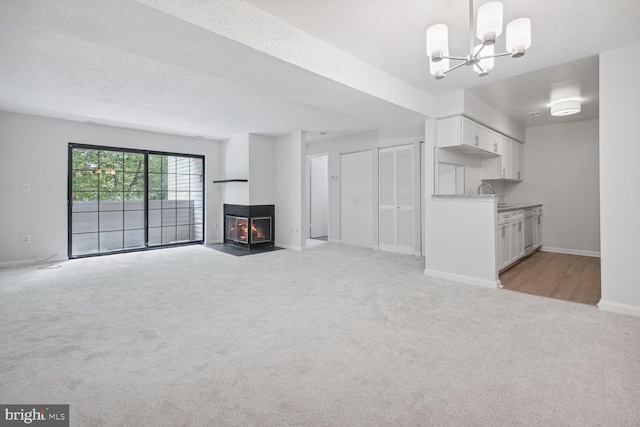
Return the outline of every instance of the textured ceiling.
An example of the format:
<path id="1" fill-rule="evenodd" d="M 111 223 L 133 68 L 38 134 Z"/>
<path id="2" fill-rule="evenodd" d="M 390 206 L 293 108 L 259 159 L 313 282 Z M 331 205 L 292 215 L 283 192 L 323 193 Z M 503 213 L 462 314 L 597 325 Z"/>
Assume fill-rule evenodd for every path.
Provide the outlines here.
<path id="1" fill-rule="evenodd" d="M 315 2 L 292 0 L 246 0 L 267 12 L 403 80 L 432 94 L 441 94 L 455 89 L 466 88 L 583 58 L 617 47 L 640 42 L 640 0 L 615 0 L 611 1 L 593 0 L 504 0 L 504 23 L 520 17 L 529 17 L 532 21 L 532 46 L 521 59 L 502 58 L 496 60 L 496 65 L 490 76 L 481 78 L 466 68 L 452 72 L 442 81 L 437 81 L 429 73 L 429 64 L 425 52 L 425 33 L 428 26 L 442 22 L 449 26 L 449 47 L 452 55 L 465 56 L 469 49 L 468 4 L 467 0 L 407 0 L 400 2 L 384 0 L 326 0 Z M 504 35 L 498 38 L 497 50 L 504 51 Z M 490 0 L 477 0 L 474 10 Z"/>
<path id="2" fill-rule="evenodd" d="M 422 119 L 430 114 L 432 96 L 464 88 L 527 126 L 537 124 L 524 115 L 544 103 L 551 88 L 563 82 L 579 82 L 589 96 L 580 119 L 597 112 L 597 60 L 593 57 L 602 51 L 640 42 L 640 0 L 505 1 L 505 22 L 520 16 L 532 18 L 533 44 L 522 59 L 501 58 L 488 78 L 480 78 L 468 69 L 458 70 L 439 82 L 429 74 L 423 34 L 429 25 L 441 22 L 450 25 L 450 52 L 463 55 L 468 47 L 468 3 L 463 0 L 407 0 L 399 3 L 382 0 L 326 0 L 319 2 L 292 0 L 186 0 L 179 2 L 167 0 L 2 0 L 0 10 L 0 109 L 218 139 L 245 132 L 275 135 L 301 130 L 309 132 L 311 140 L 318 140 L 320 132 L 328 132 L 327 138 L 381 127 L 419 129 Z M 589 56 L 584 68 L 562 65 Z"/>

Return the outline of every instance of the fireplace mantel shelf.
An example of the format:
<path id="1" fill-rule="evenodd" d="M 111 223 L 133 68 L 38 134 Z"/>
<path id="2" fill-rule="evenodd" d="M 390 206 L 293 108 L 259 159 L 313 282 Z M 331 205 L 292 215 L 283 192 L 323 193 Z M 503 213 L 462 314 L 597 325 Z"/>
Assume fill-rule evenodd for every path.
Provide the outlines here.
<path id="1" fill-rule="evenodd" d="M 213 183 L 220 183 L 237 182 L 248 182 L 248 180 L 246 179 L 229 179 L 225 180 L 214 180 Z"/>

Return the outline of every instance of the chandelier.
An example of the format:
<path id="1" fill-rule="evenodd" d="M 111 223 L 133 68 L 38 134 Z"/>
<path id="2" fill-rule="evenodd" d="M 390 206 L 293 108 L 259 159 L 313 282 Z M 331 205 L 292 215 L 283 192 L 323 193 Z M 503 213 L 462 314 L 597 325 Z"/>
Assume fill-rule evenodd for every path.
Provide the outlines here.
<path id="1" fill-rule="evenodd" d="M 470 51 L 468 55 L 464 57 L 449 56 L 448 43 L 448 28 L 446 24 L 437 24 L 428 28 L 426 35 L 427 54 L 430 58 L 430 72 L 439 80 L 444 78 L 446 74 L 464 65 L 471 66 L 478 72 L 479 76 L 487 76 L 494 65 L 494 58 L 510 55 L 513 58 L 518 58 L 524 55 L 525 51 L 531 44 L 531 22 L 529 18 L 521 18 L 511 21 L 506 27 L 506 52 L 496 54 L 494 50 L 496 38 L 502 34 L 503 14 L 503 3 L 496 1 L 487 2 L 477 10 L 477 24 L 475 36 L 482 42 L 476 45 L 476 40 L 474 36 L 474 19 L 473 0 L 469 0 Z M 450 60 L 462 61 L 451 67 L 449 63 Z"/>

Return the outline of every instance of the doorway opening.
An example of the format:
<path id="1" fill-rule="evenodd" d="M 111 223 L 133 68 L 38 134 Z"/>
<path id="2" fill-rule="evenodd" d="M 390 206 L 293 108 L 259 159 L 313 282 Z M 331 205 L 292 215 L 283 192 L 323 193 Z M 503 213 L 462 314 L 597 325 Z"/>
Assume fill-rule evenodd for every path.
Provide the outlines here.
<path id="1" fill-rule="evenodd" d="M 306 196 L 307 225 L 306 230 L 307 246 L 312 246 L 328 241 L 329 233 L 329 160 L 328 153 L 323 153 L 319 154 L 306 156 Z"/>

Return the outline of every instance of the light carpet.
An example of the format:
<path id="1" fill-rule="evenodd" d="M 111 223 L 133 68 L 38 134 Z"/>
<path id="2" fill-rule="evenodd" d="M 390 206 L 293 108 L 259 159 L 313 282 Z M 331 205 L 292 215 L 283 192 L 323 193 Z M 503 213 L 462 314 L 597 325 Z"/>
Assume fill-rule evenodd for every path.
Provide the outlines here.
<path id="1" fill-rule="evenodd" d="M 0 403 L 70 403 L 72 426 L 173 426 L 184 425 L 259 426 L 480 425 L 636 426 L 640 423 L 640 318 L 599 311 L 596 307 L 430 279 L 423 275 L 424 259 L 348 247 L 329 243 L 300 252 L 285 250 L 239 258 L 198 246 L 193 246 L 69 261 L 61 269 L 39 270 L 32 266 L 0 270 Z"/>

